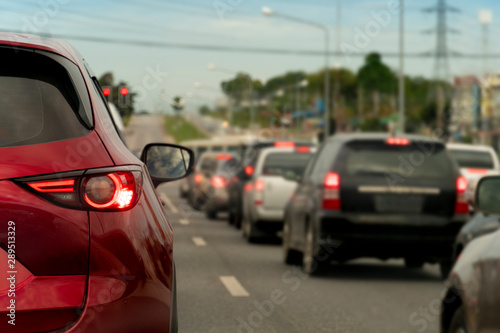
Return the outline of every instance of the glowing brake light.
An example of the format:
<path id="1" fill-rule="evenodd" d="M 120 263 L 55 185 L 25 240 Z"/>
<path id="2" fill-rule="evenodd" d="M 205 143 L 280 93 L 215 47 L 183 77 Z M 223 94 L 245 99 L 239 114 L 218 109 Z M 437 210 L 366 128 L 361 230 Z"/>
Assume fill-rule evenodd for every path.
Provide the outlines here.
<path id="1" fill-rule="evenodd" d="M 199 173 L 197 173 L 194 178 L 196 184 L 197 183 L 201 183 L 202 179 L 203 181 L 203 176 Z"/>
<path id="2" fill-rule="evenodd" d="M 278 141 L 274 143 L 274 147 L 285 148 L 291 148 L 295 147 L 295 143 L 290 141 Z"/>
<path id="3" fill-rule="evenodd" d="M 259 206 L 261 206 L 263 203 L 263 195 L 262 193 L 265 187 L 265 183 L 264 180 L 260 179 L 256 180 L 253 186 L 254 190 L 254 205 Z"/>
<path id="4" fill-rule="evenodd" d="M 387 138 L 386 143 L 390 145 L 409 145 L 410 141 L 409 139 L 405 138 L 389 137 L 391 138 Z"/>
<path id="5" fill-rule="evenodd" d="M 295 147 L 295 152 L 300 153 L 308 153 L 310 152 L 310 148 L 306 146 Z"/>
<path id="6" fill-rule="evenodd" d="M 67 180 L 50 181 L 44 182 L 36 182 L 28 183 L 28 185 L 37 191 L 43 193 L 71 193 L 74 191 L 74 187 L 75 179 L 69 179 Z"/>
<path id="7" fill-rule="evenodd" d="M 227 154 L 218 154 L 217 156 L 217 160 L 229 160 L 231 159 L 231 155 Z"/>
<path id="8" fill-rule="evenodd" d="M 340 210 L 340 177 L 337 173 L 333 172 L 328 172 L 325 176 L 324 180 L 323 189 L 323 196 L 322 205 L 323 209 L 328 210 Z"/>
<path id="9" fill-rule="evenodd" d="M 72 178 L 36 181 L 20 182 L 46 199 L 54 203 L 70 208 L 86 210 L 125 210 L 134 206 L 137 202 L 142 189 L 142 173 L 139 171 L 119 171 L 105 172 L 97 173 L 95 169 L 93 171 L 84 176 L 80 176 Z"/>
<path id="10" fill-rule="evenodd" d="M 111 173 L 106 175 L 88 178 L 84 186 L 84 199 L 86 203 L 92 207 L 100 209 L 109 208 L 117 208 L 121 209 L 129 207 L 131 205 L 134 195 L 135 185 L 133 179 L 124 174 L 115 173 Z"/>
<path id="11" fill-rule="evenodd" d="M 250 165 L 247 165 L 245 168 L 245 173 L 248 177 L 249 176 L 253 175 L 254 171 L 254 167 Z"/>
<path id="12" fill-rule="evenodd" d="M 229 184 L 229 180 L 221 176 L 215 176 L 211 178 L 211 185 L 215 188 L 224 188 Z"/>
<path id="13" fill-rule="evenodd" d="M 465 193 L 468 187 L 468 183 L 467 179 L 463 176 L 459 176 L 456 180 L 456 195 L 457 195 L 455 207 L 455 213 L 458 214 L 468 214 L 469 212 L 469 205 L 465 198 Z"/>
<path id="14" fill-rule="evenodd" d="M 468 173 L 475 174 L 485 174 L 489 171 L 486 169 L 480 169 L 474 168 L 470 168 L 466 170 Z"/>

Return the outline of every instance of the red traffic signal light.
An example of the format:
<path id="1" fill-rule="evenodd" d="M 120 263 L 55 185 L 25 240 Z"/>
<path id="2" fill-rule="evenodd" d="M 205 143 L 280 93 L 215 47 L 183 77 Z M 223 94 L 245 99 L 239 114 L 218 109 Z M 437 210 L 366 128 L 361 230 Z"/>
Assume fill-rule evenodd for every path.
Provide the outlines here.
<path id="1" fill-rule="evenodd" d="M 112 91 L 108 88 L 104 88 L 103 91 L 102 91 L 105 96 L 109 96 L 111 92 Z"/>
<path id="2" fill-rule="evenodd" d="M 129 91 L 128 92 L 128 88 L 124 87 L 120 89 L 120 94 L 125 96 L 126 95 L 127 95 Z"/>

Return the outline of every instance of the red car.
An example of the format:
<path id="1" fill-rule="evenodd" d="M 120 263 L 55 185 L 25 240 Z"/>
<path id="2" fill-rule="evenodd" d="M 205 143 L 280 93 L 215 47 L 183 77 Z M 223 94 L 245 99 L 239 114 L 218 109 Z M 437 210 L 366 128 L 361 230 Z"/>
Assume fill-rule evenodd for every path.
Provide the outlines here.
<path id="1" fill-rule="evenodd" d="M 78 52 L 65 42 L 25 35 L 0 33 L 0 161 L 0 319 L 0 332 L 118 332 L 177 332 L 175 269 L 173 258 L 173 231 L 154 188 L 160 183 L 181 178 L 190 173 L 194 159 L 192 151 L 179 146 L 166 144 L 150 144 L 145 147 L 140 160 L 129 151 L 120 138 L 99 85 Z"/>

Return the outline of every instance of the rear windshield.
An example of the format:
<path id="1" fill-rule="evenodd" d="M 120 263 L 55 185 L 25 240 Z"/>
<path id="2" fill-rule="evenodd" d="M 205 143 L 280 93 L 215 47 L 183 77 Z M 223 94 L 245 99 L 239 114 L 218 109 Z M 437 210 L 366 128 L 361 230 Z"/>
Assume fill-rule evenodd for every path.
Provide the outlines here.
<path id="1" fill-rule="evenodd" d="M 461 168 L 473 168 L 494 169 L 494 162 L 492 156 L 489 152 L 479 151 L 464 150 L 450 149 L 450 152 Z"/>
<path id="2" fill-rule="evenodd" d="M 344 174 L 355 176 L 363 176 L 395 174 L 409 179 L 418 178 L 448 178 L 452 173 L 453 165 L 443 144 L 433 143 L 420 144 L 414 143 L 405 146 L 389 145 L 382 141 L 364 142 L 359 141 L 348 143 L 343 153 L 339 164 Z"/>
<path id="3" fill-rule="evenodd" d="M 31 52 L 0 47 L 0 58 L 2 62 L 0 69 L 0 147 L 8 147 L 37 144 L 58 141 L 79 137 L 89 133 L 91 112 L 88 94 L 85 88 L 83 98 L 73 83 L 71 72 L 79 71 L 75 65 L 66 59 L 55 55 L 46 55 L 36 52 Z M 79 84 L 84 84 L 80 73 Z"/>
<path id="4" fill-rule="evenodd" d="M 282 176 L 288 178 L 296 178 L 301 175 L 302 175 L 305 168 L 312 155 L 308 153 L 271 153 L 266 156 L 262 170 L 262 174 L 268 176 Z"/>

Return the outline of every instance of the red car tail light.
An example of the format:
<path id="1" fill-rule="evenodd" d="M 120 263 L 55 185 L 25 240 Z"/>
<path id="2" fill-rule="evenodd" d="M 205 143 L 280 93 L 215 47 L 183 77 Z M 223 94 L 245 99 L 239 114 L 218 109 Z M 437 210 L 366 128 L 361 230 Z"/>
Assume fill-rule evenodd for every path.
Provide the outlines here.
<path id="1" fill-rule="evenodd" d="M 390 137 L 391 138 L 387 138 L 386 143 L 390 145 L 409 145 L 410 141 L 410 140 L 406 138 Z"/>
<path id="2" fill-rule="evenodd" d="M 211 185 L 215 188 L 224 188 L 229 185 L 229 180 L 221 176 L 215 176 L 211 178 Z"/>
<path id="3" fill-rule="evenodd" d="M 231 159 L 231 155 L 227 154 L 218 154 L 217 156 L 217 160 L 229 160 Z"/>
<path id="4" fill-rule="evenodd" d="M 469 212 L 469 205 L 465 198 L 465 193 L 468 187 L 468 183 L 466 178 L 463 176 L 461 176 L 456 179 L 456 189 L 457 197 L 455 207 L 455 214 L 468 214 Z"/>
<path id="5" fill-rule="evenodd" d="M 308 153 L 310 152 L 310 148 L 306 146 L 295 147 L 295 152 L 300 153 Z"/>
<path id="6" fill-rule="evenodd" d="M 295 143 L 290 141 L 278 141 L 274 143 L 275 148 L 276 147 L 283 148 L 291 148 L 295 147 Z"/>
<path id="7" fill-rule="evenodd" d="M 99 172 L 99 170 L 93 170 L 85 175 L 65 179 L 49 179 L 24 181 L 20 179 L 21 184 L 25 184 L 32 190 L 46 199 L 54 203 L 71 208 L 85 210 L 125 210 L 133 207 L 137 202 L 142 189 L 142 173 L 139 171 L 123 171 Z"/>
<path id="8" fill-rule="evenodd" d="M 265 187 L 265 183 L 264 180 L 260 179 L 258 180 L 256 180 L 253 186 L 254 190 L 255 190 L 253 196 L 254 194 L 254 203 L 256 206 L 260 206 L 263 204 L 262 195 L 263 197 L 262 192 L 263 192 Z"/>
<path id="9" fill-rule="evenodd" d="M 128 209 L 134 202 L 134 196 L 136 196 L 135 185 L 135 179 L 132 173 L 119 172 L 117 173 L 110 173 L 106 175 L 92 176 L 87 178 L 82 188 L 84 195 L 84 202 L 93 207 L 99 209 L 113 208 L 120 209 Z"/>
<path id="10" fill-rule="evenodd" d="M 254 171 L 254 167 L 250 165 L 246 165 L 248 166 L 245 166 L 245 173 L 248 177 L 249 176 L 253 175 Z"/>
<path id="11" fill-rule="evenodd" d="M 340 177 L 337 173 L 333 172 L 328 172 L 325 176 L 324 180 L 323 189 L 323 196 L 322 205 L 323 209 L 328 210 L 340 210 Z"/>
<path id="12" fill-rule="evenodd" d="M 196 173 L 198 174 L 195 174 L 194 179 L 195 183 L 201 183 L 202 179 L 203 181 L 203 177 L 200 173 Z"/>

